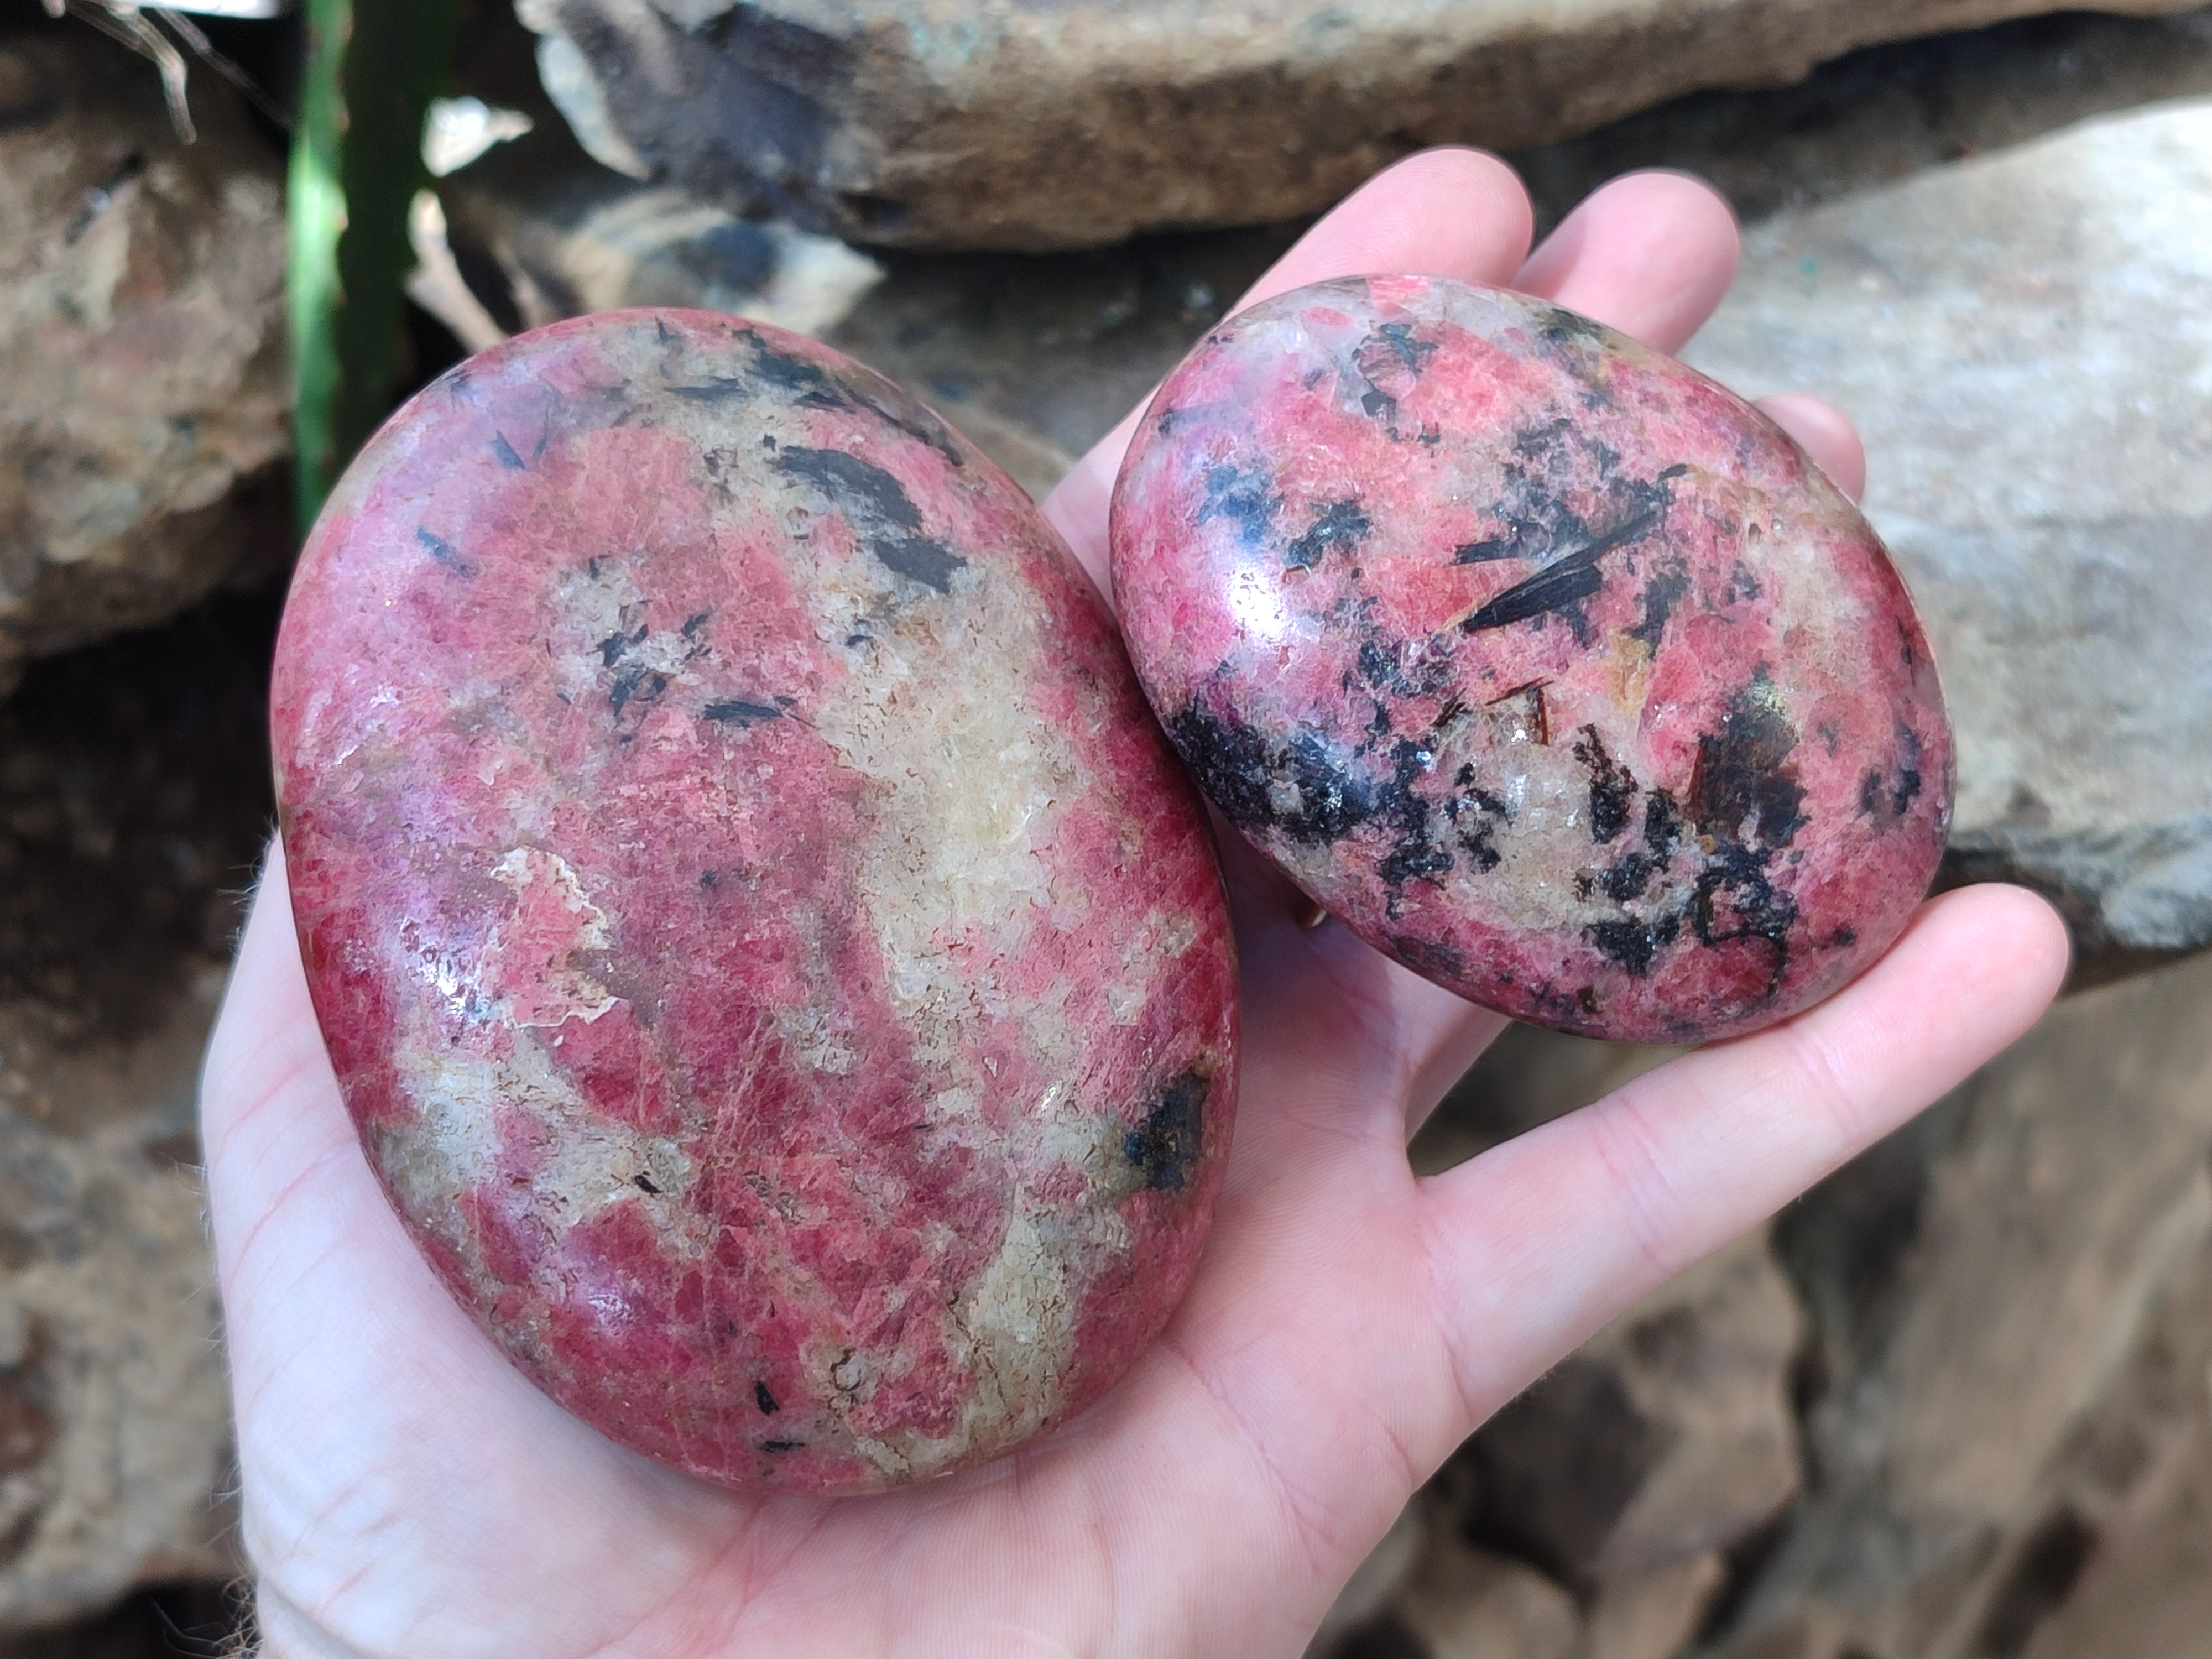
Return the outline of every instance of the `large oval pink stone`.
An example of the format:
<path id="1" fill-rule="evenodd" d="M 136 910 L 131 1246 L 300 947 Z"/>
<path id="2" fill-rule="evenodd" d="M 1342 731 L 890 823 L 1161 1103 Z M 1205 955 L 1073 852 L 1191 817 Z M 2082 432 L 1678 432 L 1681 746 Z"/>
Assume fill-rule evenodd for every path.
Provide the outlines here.
<path id="1" fill-rule="evenodd" d="M 1113 498 L 1112 562 L 1124 634 L 1155 709 L 1222 812 L 1316 900 L 1397 960 L 1468 997 L 1526 1020 L 1610 1038 L 1687 1042 L 1753 1030 L 1838 988 L 1893 941 L 1936 869 L 1952 802 L 1952 744 L 1925 636 L 1883 548 L 1857 511 L 1778 427 L 1726 390 L 1619 333 L 1531 298 L 1429 276 L 1381 276 L 1325 282 L 1261 303 L 1218 328 L 1164 382 L 1129 450 Z"/>
<path id="2" fill-rule="evenodd" d="M 291 891 L 314 1001 L 347 1103 L 392 1200 L 441 1278 L 528 1374 L 585 1420 L 651 1456 L 724 1482 L 792 1490 L 851 1490 L 915 1480 L 993 1456 L 1082 1407 L 1118 1376 L 1181 1297 L 1200 1249 L 1226 1150 L 1236 1091 L 1235 969 L 1222 886 L 1198 803 L 1148 714 L 1103 605 L 1027 497 L 968 442 L 898 387 L 816 343 L 728 317 L 673 312 L 597 315 L 516 339 L 461 366 L 422 392 L 370 443 L 325 511 L 296 574 L 274 669 L 273 735 Z"/>

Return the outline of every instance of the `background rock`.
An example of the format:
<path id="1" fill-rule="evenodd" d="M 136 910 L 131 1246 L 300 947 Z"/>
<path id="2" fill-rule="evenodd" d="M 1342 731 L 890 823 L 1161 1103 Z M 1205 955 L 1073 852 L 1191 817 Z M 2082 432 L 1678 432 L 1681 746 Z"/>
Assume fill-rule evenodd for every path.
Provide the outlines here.
<path id="1" fill-rule="evenodd" d="M 1961 874 L 2027 881 L 2060 901 L 2086 953 L 2178 951 L 2212 943 L 2212 676 L 2202 632 L 2212 605 L 2212 100 L 2192 100 L 2106 119 L 1759 228 L 1735 291 L 1686 356 L 1748 396 L 1790 386 L 1818 388 L 1857 421 L 1873 459 L 1866 507 L 1906 571 L 1942 663 L 1959 740 L 1960 793 L 1950 847 Z"/>
<path id="2" fill-rule="evenodd" d="M 1508 1024 L 1419 1131 L 1408 1150 L 1413 1167 L 1422 1175 L 1437 1173 L 1553 1119 L 1597 1099 L 1686 1050 L 1677 1048 L 1619 1043 L 1571 1037 L 1533 1026 Z"/>
<path id="3" fill-rule="evenodd" d="M 236 1567 L 228 1540 L 228 1404 L 196 1162 L 195 1090 L 200 1049 L 224 975 L 235 902 L 267 823 L 268 790 L 258 708 L 271 607 L 233 602 L 166 630 L 39 664 L 0 714 L 0 1632 L 101 1606 L 139 1583 L 228 1577 Z"/>
<path id="4" fill-rule="evenodd" d="M 809 234 L 782 221 L 747 219 L 672 186 L 643 185 L 594 162 L 576 143 L 538 84 L 526 33 L 500 8 L 488 8 L 472 21 L 465 47 L 463 76 L 477 94 L 527 126 L 515 140 L 494 144 L 436 185 L 452 247 L 473 293 L 500 330 L 509 333 L 587 312 L 665 304 L 737 312 L 801 332 L 819 335 L 837 323 L 883 275 L 880 265 L 833 239 Z"/>
<path id="5" fill-rule="evenodd" d="M 419 263 L 409 292 L 468 349 L 479 349 L 514 331 L 592 311 L 654 304 L 732 311 L 817 337 L 830 336 L 885 274 L 881 264 L 832 238 L 803 232 L 784 220 L 744 217 L 673 186 L 642 183 L 594 161 L 576 142 L 542 89 L 528 35 L 501 8 L 477 13 L 466 34 L 461 76 L 476 97 L 528 125 L 526 137 L 495 146 L 438 182 L 428 221 L 418 198 L 416 237 Z M 1073 459 L 1031 425 L 965 397 L 962 383 L 939 374 L 928 396 L 1034 495 L 1047 493 Z"/>
<path id="6" fill-rule="evenodd" d="M 2204 1253 L 2212 1226 L 2211 957 L 2065 1000 L 2021 1042 L 1936 1109 L 1792 1206 L 1778 1233 L 1781 1255 L 1814 1317 L 1805 1430 L 1813 1485 L 1767 1559 L 1744 1585 L 1726 1654 L 1838 1658 L 1850 1647 L 1874 1659 L 1961 1659 L 1981 1651 L 2009 1575 L 2053 1510 L 2050 1472 L 2082 1424 L 2119 1389 L 2174 1286 Z"/>
<path id="7" fill-rule="evenodd" d="M 1522 1562 L 1469 1546 L 1444 1527 L 1433 1528 L 1429 1550 L 1395 1602 L 1396 1624 L 1427 1659 L 1572 1659 L 1582 1621 L 1573 1601 L 1562 1589 Z"/>
<path id="8" fill-rule="evenodd" d="M 2069 14 L 1856 52 L 1787 88 L 1690 95 L 1577 139 L 1510 154 L 1534 194 L 1540 226 L 1548 226 L 1604 179 L 1636 166 L 1676 166 L 1713 178 L 1749 218 L 1878 185 L 1963 155 L 2022 141 L 2089 114 L 2192 91 L 2212 91 L 2212 9 L 2157 20 Z M 1143 239 L 1113 248 L 1053 255 L 883 253 L 884 276 L 824 337 L 907 383 L 951 415 L 1036 494 L 1140 398 L 1297 232 L 1294 224 Z M 482 30 L 468 74 L 482 97 L 540 117 L 529 139 L 499 149 L 442 186 L 455 248 L 477 295 L 507 328 L 535 319 L 531 283 L 562 313 L 580 307 L 573 283 L 532 276 L 533 262 L 493 247 L 558 243 L 580 216 L 563 203 L 619 201 L 645 188 L 588 160 L 559 126 L 529 67 L 527 37 Z M 658 264 L 661 295 L 697 304 L 710 292 L 712 255 L 684 252 Z"/>
<path id="9" fill-rule="evenodd" d="M 1442 1477 L 1465 1532 L 1535 1563 L 1565 1582 L 1584 1589 L 1641 1578 L 1684 1559 L 1731 1547 L 1776 1516 L 1798 1491 L 1801 1475 L 1788 1382 L 1802 1333 L 1799 1307 L 1760 1236 L 1754 1236 L 1693 1268 L 1622 1316 L 1479 1431 Z"/>
<path id="10" fill-rule="evenodd" d="M 1721 1553 L 1710 1551 L 1681 1559 L 1639 1577 L 1607 1583 L 1601 1587 L 1589 1616 L 1577 1659 L 1668 1659 L 1690 1643 L 1728 1572 Z"/>
<path id="11" fill-rule="evenodd" d="M 0 1639 L 0 1659 L 177 1659 L 179 1655 L 232 1656 L 251 1652 L 240 1632 L 241 1609 L 238 1599 L 222 1585 L 196 1581 L 185 1581 L 136 1593 L 106 1613 L 70 1624 Z"/>
<path id="12" fill-rule="evenodd" d="M 227 88 L 210 75 L 192 81 L 198 143 L 182 146 L 168 124 L 153 68 L 76 24 L 0 33 L 0 690 L 14 681 L 22 660 L 172 616 L 257 558 L 265 570 L 283 548 L 283 501 L 273 471 L 289 446 L 281 303 L 284 275 L 279 166 Z"/>
<path id="13" fill-rule="evenodd" d="M 2212 8 L 2161 21 L 2070 15 L 1857 52 L 1786 89 L 1690 95 L 1578 139 L 1508 155 L 1533 190 L 1540 227 L 1549 227 L 1604 179 L 1636 167 L 1683 167 L 1717 180 L 1747 218 L 1823 202 L 2060 128 L 2090 114 L 2191 92 L 2212 93 Z M 980 410 L 1070 459 L 1081 453 L 1134 404 L 1297 234 L 1296 224 L 1139 240 L 1111 249 L 1044 256 L 883 254 L 886 277 L 828 337 L 939 404 Z"/>
<path id="14" fill-rule="evenodd" d="M 1759 1534 L 1797 1492 L 1802 1476 L 1790 1384 L 1804 1329 L 1801 1307 L 1760 1234 L 1742 1241 L 1648 1297 L 1483 1427 L 1431 1482 L 1360 1575 L 1366 1594 L 1346 1597 L 1314 1650 L 1344 1659 L 1386 1659 L 1394 1655 L 1575 1655 L 1577 1659 L 1669 1659 L 1692 1638 L 1727 1577 L 1723 1553 Z M 1572 1063 L 1539 1073 L 1536 1089 L 1513 1109 L 1520 1122 L 1575 1105 L 1559 1079 L 1586 1068 Z M 1429 1539 L 1419 1567 L 1405 1573 L 1407 1532 Z M 1510 1071 L 1489 1061 L 1492 1101 L 1510 1094 Z M 1606 1051 L 1607 1044 L 1559 1040 L 1562 1054 Z M 1462 1097 L 1459 1107 L 1480 1116 L 1481 1106 Z"/>
<path id="15" fill-rule="evenodd" d="M 1767 90 L 1692 94 L 1569 141 L 1516 151 L 1510 156 L 1537 199 L 1540 224 L 1547 224 L 1603 180 L 1634 167 L 1661 165 L 1688 171 L 1713 181 L 1748 222 L 1897 181 L 1930 167 L 2015 145 L 2087 118 L 2212 89 L 2212 11 L 2202 9 L 2155 20 L 2067 12 L 1856 52 L 1822 66 L 1802 82 Z"/>
<path id="16" fill-rule="evenodd" d="M 2121 1382 L 2072 1437 L 2045 1486 L 2043 1518 L 2014 1553 L 1983 1622 L 1985 1650 L 2030 1659 L 2162 1659 L 2203 1650 L 2212 1627 L 2212 1250 L 2199 1249 L 2156 1313 L 2152 1328 Z"/>
<path id="17" fill-rule="evenodd" d="M 672 189 L 606 182 L 606 173 L 561 175 L 533 168 L 531 150 L 518 145 L 514 153 L 453 191 L 469 241 L 495 260 L 516 301 L 515 326 L 535 327 L 565 316 L 642 306 L 682 306 L 736 313 L 799 332 L 818 335 L 840 321 L 882 273 L 874 263 L 833 239 L 807 234 L 781 222 L 750 222 Z M 527 181 L 519 189 L 501 189 L 495 180 L 519 176 Z"/>
<path id="18" fill-rule="evenodd" d="M 588 149 L 617 171 L 670 179 L 707 198 L 765 205 L 841 238 L 890 245 L 1034 249 L 1107 243 L 1148 228 L 1261 222 L 1316 210 L 1407 149 L 1448 141 L 1510 147 L 1562 137 L 1693 88 L 1787 82 L 1855 46 L 2050 9 L 2039 0 L 1692 0 L 1664 8 L 1609 0 L 1566 9 L 1517 0 L 1237 0 L 1198 6 L 1177 0 L 524 0 L 548 85 Z M 2185 9 L 2158 0 L 2109 0 L 2106 9 L 2146 14 Z"/>
<path id="19" fill-rule="evenodd" d="M 2008 1055 L 1783 1213 L 1771 1247 L 1748 1240 L 1646 1299 L 1479 1431 L 1419 1498 L 1437 1528 L 1539 1570 L 1577 1596 L 1582 1659 L 2191 1659 L 2206 1650 L 2207 1520 L 2212 1520 L 2212 955 L 2068 998 Z M 1515 1027 L 1447 1099 L 1415 1145 L 1420 1167 L 1434 1169 L 1583 1104 L 1667 1056 Z M 1337 1659 L 1403 1659 L 1409 1652 L 1401 1593 Z M 1756 1499 L 1802 1468 L 1802 1490 L 1776 1515 Z"/>
<path id="20" fill-rule="evenodd" d="M 0 1015 L 1 1088 L 9 1097 L 0 1122 L 0 1628 L 44 1620 L 101 1605 L 141 1580 L 220 1576 L 231 1567 L 216 1501 L 227 1455 L 228 1399 L 214 1338 L 218 1317 L 202 1233 L 200 1194 L 192 1164 L 193 1081 L 204 1030 L 222 981 L 217 969 L 198 978 L 163 1024 L 138 1041 L 94 1056 L 57 1050 L 29 1036 L 16 1009 Z"/>

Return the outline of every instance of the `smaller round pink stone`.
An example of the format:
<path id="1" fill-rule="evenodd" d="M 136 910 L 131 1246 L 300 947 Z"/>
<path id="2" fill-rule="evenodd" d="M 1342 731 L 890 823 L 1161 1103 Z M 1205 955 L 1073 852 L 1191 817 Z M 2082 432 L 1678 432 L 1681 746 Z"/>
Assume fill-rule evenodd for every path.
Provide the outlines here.
<path id="1" fill-rule="evenodd" d="M 1885 550 L 1859 513 L 1777 426 L 1723 387 L 1610 329 L 1529 297 L 1430 276 L 1370 276 L 1322 283 L 1263 302 L 1218 327 L 1163 384 L 1127 453 L 1113 498 L 1111 559 L 1123 631 L 1152 705 L 1203 788 L 1242 833 L 1361 937 L 1439 984 L 1519 1018 L 1609 1039 L 1680 1042 L 1740 1034 L 1778 1020 L 1844 985 L 1893 941 L 1936 872 L 1953 799 L 1952 742 L 1926 638 Z"/>

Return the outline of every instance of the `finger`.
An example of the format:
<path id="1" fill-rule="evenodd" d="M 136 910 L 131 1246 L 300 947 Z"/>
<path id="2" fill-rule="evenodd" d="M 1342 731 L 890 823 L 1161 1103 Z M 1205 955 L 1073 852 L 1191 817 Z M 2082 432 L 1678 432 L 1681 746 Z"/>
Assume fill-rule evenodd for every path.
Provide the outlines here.
<path id="1" fill-rule="evenodd" d="M 309 996 L 292 925 L 281 844 L 270 843 L 202 1071 L 202 1129 L 218 1249 L 230 1241 L 228 1217 L 258 1215 L 315 1160 L 351 1139 Z"/>
<path id="2" fill-rule="evenodd" d="M 1504 282 L 1527 257 L 1534 216 L 1526 191 L 1512 169 L 1494 155 L 1467 148 L 1430 149 L 1406 159 L 1375 176 L 1318 222 L 1234 304 L 1230 314 L 1298 287 L 1337 276 L 1375 273 L 1437 275 L 1493 283 Z"/>
<path id="3" fill-rule="evenodd" d="M 1439 1099 L 1508 1021 L 1387 959 L 1334 918 L 1310 930 L 1281 909 L 1255 913 L 1239 904 L 1237 914 L 1243 1014 L 1244 1099 L 1267 1103 L 1265 1116 L 1239 1122 L 1237 1149 L 1252 1179 L 1268 1180 L 1281 1164 L 1296 1165 L 1351 1139 L 1392 1152 L 1403 1175 L 1403 1144 Z"/>
<path id="4" fill-rule="evenodd" d="M 1329 277 L 1377 272 L 1424 273 L 1494 283 L 1506 282 L 1527 254 L 1533 216 L 1526 193 L 1512 170 L 1495 157 L 1470 149 L 1443 149 L 1417 154 L 1375 176 L 1318 222 L 1236 303 L 1232 313 L 1273 295 Z M 1112 485 L 1137 422 L 1151 399 L 1149 394 L 1079 461 L 1048 498 L 1042 509 L 1074 550 L 1102 593 L 1111 594 L 1107 552 L 1108 508 Z"/>
<path id="5" fill-rule="evenodd" d="M 1419 1218 L 1439 1302 L 1432 1312 L 1452 1351 L 1450 1383 L 1470 1420 L 1451 1426 L 1462 1433 L 1640 1296 L 1748 1229 L 1954 1086 L 2027 1030 L 2056 995 L 2069 956 L 2064 927 L 2046 903 L 2020 889 L 1987 885 L 1954 892 L 1927 904 L 1889 953 L 1844 992 L 1777 1028 L 1682 1057 L 1606 1097 L 1422 1183 Z"/>
<path id="6" fill-rule="evenodd" d="M 1840 410 L 1815 397 L 1790 392 L 1757 399 L 1756 405 L 1790 434 L 1845 495 L 1856 501 L 1863 495 L 1866 474 L 1866 458 L 1862 442 L 1851 422 Z"/>
<path id="7" fill-rule="evenodd" d="M 1522 267 L 1512 285 L 1613 326 L 1663 352 L 1677 352 L 1717 307 L 1736 272 L 1741 242 L 1733 212 L 1717 191 L 1685 173 L 1653 171 L 1628 174 L 1601 186 L 1568 216 Z"/>

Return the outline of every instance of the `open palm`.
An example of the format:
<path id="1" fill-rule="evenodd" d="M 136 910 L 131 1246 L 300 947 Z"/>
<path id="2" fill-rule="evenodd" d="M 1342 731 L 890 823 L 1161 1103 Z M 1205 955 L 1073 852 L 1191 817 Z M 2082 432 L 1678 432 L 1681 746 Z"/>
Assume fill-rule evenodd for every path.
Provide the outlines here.
<path id="1" fill-rule="evenodd" d="M 236 1396 L 246 1534 L 270 1655 L 574 1659 L 915 1656 L 1293 1656 L 1412 1491 L 1478 1423 L 1639 1294 L 1740 1233 L 1966 1075 L 2025 1028 L 2056 990 L 2066 943 L 2048 908 L 2015 890 L 1981 887 L 1933 901 L 1880 964 L 1838 997 L 1778 1028 L 1684 1057 L 1601 1102 L 1437 1177 L 1416 1178 L 1404 1152 L 1411 1131 L 1503 1023 L 1392 965 L 1339 927 L 1301 927 L 1302 900 L 1237 843 L 1226 849 L 1245 978 L 1242 1115 L 1210 1242 L 1186 1304 L 1122 1383 L 1088 1413 L 1009 1459 L 917 1488 L 858 1499 L 764 1498 L 705 1486 L 619 1449 L 539 1395 L 441 1288 L 390 1211 L 356 1144 L 313 1015 L 276 854 L 272 854 L 206 1066 L 204 1131 Z M 1247 299 L 1343 273 L 1416 270 L 1523 287 L 1674 350 L 1716 305 L 1735 268 L 1735 228 L 1710 191 L 1670 174 L 1634 175 L 1598 191 L 1530 258 L 1528 201 L 1502 164 L 1471 151 L 1419 155 L 1379 177 L 1316 226 Z M 1047 508 L 1103 586 L 1107 497 L 1127 424 L 1081 462 Z M 1769 406 L 1847 489 L 1862 471 L 1856 441 L 1838 416 L 1807 398 Z"/>

